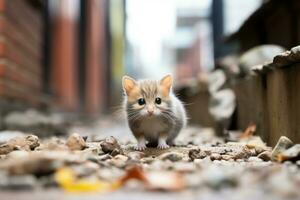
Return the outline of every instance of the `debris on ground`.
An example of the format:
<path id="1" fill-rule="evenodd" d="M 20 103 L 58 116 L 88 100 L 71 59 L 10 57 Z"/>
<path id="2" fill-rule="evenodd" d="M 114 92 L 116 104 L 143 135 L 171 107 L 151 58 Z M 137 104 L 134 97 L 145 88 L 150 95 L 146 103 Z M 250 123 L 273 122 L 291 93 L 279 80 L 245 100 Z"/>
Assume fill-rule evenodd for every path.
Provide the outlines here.
<path id="1" fill-rule="evenodd" d="M 233 189 L 238 190 L 242 193 L 251 189 L 260 191 L 264 194 L 278 194 L 284 197 L 300 197 L 300 192 L 297 188 L 300 178 L 294 174 L 299 174 L 300 154 L 299 144 L 295 144 L 286 137 L 281 137 L 274 149 L 266 145 L 259 136 L 253 135 L 253 129 L 236 140 L 227 142 L 213 135 L 209 129 L 186 129 L 179 138 L 176 146 L 163 150 L 155 148 L 148 148 L 144 151 L 135 151 L 133 142 L 119 140 L 115 137 L 106 137 L 100 140 L 94 141 L 79 134 L 72 134 L 67 138 L 54 138 L 41 139 L 34 135 L 17 136 L 0 145 L 0 189 L 31 189 L 48 187 L 59 188 L 69 192 L 108 192 L 116 190 L 155 191 L 183 191 L 187 190 L 208 191 L 221 191 L 225 189 Z"/>
<path id="2" fill-rule="evenodd" d="M 278 156 L 283 152 L 289 148 L 293 146 L 293 142 L 288 138 L 284 136 L 281 136 L 278 141 L 272 152 L 271 157 L 271 158 L 273 161 L 277 161 L 278 160 Z"/>
<path id="3" fill-rule="evenodd" d="M 31 132 L 40 137 L 45 137 L 51 135 L 65 135 L 67 132 L 68 123 L 66 119 L 62 114 L 50 112 L 49 113 L 45 112 L 41 112 L 35 109 L 29 109 L 25 111 L 16 111 L 10 112 L 4 116 L 3 121 L 3 126 L 8 130 L 20 130 L 26 132 Z"/>

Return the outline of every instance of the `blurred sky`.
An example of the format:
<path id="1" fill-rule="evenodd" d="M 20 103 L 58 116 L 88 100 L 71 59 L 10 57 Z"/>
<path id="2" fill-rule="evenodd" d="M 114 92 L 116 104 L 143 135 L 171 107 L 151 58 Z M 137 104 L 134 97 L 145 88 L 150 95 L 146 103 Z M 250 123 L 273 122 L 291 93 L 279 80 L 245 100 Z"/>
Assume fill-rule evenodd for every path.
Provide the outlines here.
<path id="1" fill-rule="evenodd" d="M 200 47 L 201 56 L 199 56 L 201 67 L 203 71 L 208 71 L 212 69 L 214 63 L 213 59 L 212 34 L 210 17 L 212 0 L 135 0 L 126 0 L 126 29 L 127 43 L 126 56 L 129 60 L 126 71 L 135 76 L 143 77 L 160 78 L 162 74 L 174 72 L 178 61 L 176 51 L 179 49 L 187 49 L 193 45 L 197 39 L 201 41 L 196 44 Z M 261 5 L 262 0 L 249 0 L 245 1 L 237 0 L 224 0 L 224 31 L 226 35 L 230 34 L 237 30 L 247 17 L 257 8 Z M 177 19 L 198 19 L 197 23 L 192 23 L 188 26 L 178 26 Z"/>

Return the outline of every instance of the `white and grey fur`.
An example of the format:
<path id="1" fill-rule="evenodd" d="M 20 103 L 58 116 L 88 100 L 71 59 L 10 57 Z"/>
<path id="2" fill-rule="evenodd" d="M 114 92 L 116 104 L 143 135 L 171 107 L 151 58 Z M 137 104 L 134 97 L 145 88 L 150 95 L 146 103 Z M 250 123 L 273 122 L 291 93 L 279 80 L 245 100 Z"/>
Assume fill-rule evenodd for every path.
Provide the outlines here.
<path id="1" fill-rule="evenodd" d="M 174 140 L 187 122 L 186 112 L 182 103 L 173 93 L 171 86 L 169 89 L 168 94 L 164 96 L 161 88 L 162 80 L 158 81 L 152 80 L 142 80 L 134 82 L 138 88 L 135 94 L 135 98 L 131 96 L 129 101 L 129 96 L 125 89 L 124 107 L 125 107 L 128 124 L 133 134 L 138 141 L 137 150 L 143 150 L 148 146 L 156 146 L 159 148 L 164 149 L 169 147 L 169 145 L 173 145 Z M 144 98 L 147 103 L 143 106 L 139 106 L 137 102 L 139 98 Z M 158 97 L 161 98 L 161 104 L 157 105 L 154 100 Z M 148 115 L 149 109 L 151 109 L 154 115 Z M 130 78 L 125 76 L 123 79 L 123 89 L 124 87 L 124 78 Z"/>

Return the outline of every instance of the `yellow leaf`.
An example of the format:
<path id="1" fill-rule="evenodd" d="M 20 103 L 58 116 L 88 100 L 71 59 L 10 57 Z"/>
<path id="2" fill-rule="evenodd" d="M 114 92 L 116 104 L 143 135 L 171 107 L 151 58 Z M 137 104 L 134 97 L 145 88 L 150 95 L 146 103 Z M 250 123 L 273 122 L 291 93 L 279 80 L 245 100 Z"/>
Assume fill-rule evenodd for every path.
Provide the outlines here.
<path id="1" fill-rule="evenodd" d="M 78 179 L 72 169 L 68 168 L 60 168 L 55 174 L 55 179 L 60 186 L 66 191 L 71 192 L 106 192 L 114 190 L 120 187 L 120 185 L 118 182 L 114 183 L 104 182 L 97 180 Z"/>

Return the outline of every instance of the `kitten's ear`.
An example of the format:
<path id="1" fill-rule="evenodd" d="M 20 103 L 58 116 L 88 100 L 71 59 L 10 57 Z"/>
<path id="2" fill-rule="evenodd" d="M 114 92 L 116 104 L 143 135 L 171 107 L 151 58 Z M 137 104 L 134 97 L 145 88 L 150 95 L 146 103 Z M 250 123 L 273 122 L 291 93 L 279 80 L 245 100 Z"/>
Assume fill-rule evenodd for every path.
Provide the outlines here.
<path id="1" fill-rule="evenodd" d="M 173 82 L 173 79 L 171 75 L 167 75 L 160 80 L 160 84 L 167 92 L 168 93 L 169 93 Z"/>
<path id="2" fill-rule="evenodd" d="M 136 81 L 132 78 L 128 76 L 123 76 L 122 81 L 123 88 L 126 94 L 129 95 L 130 91 L 137 86 L 137 85 Z"/>

